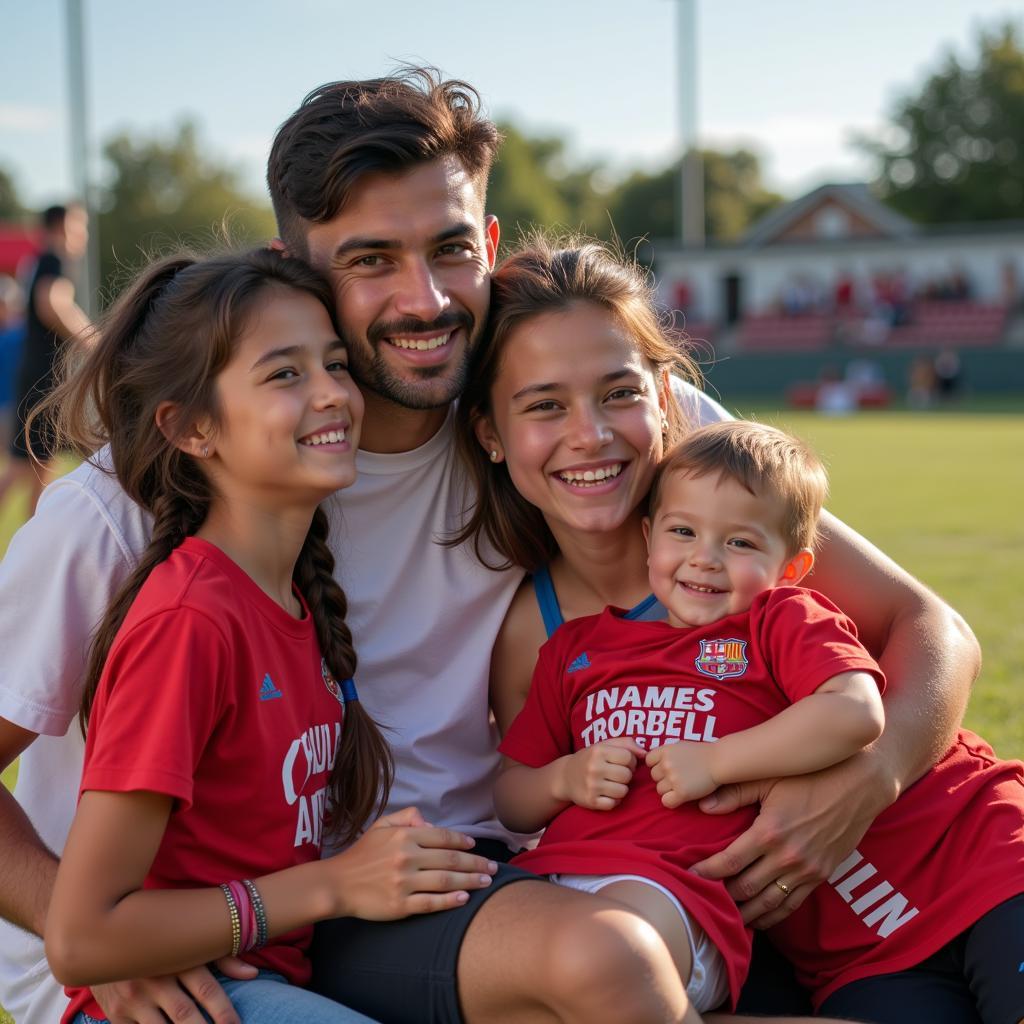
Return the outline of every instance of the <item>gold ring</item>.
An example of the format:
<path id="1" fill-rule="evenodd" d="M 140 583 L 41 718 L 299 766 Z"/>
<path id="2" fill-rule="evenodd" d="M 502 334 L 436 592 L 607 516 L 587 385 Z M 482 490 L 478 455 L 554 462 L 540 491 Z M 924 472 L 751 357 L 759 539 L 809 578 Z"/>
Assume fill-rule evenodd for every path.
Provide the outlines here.
<path id="1" fill-rule="evenodd" d="M 785 896 L 789 896 L 792 892 L 791 888 L 780 880 L 775 880 L 775 884 L 777 887 Z"/>

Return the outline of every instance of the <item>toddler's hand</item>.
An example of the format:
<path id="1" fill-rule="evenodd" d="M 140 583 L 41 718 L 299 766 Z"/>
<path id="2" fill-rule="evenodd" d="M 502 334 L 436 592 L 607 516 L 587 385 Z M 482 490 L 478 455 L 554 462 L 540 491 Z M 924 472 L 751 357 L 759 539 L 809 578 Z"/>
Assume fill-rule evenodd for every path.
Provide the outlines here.
<path id="1" fill-rule="evenodd" d="M 617 806 L 626 795 L 635 769 L 646 753 L 633 739 L 622 737 L 604 741 L 576 752 L 565 760 L 563 798 L 579 806 L 597 810 L 610 810 Z"/>
<path id="2" fill-rule="evenodd" d="M 657 786 L 657 792 L 661 795 L 663 805 L 667 808 L 675 808 L 686 802 L 698 799 L 712 793 L 718 785 L 712 776 L 711 769 L 712 744 L 690 741 L 680 741 L 658 747 L 646 755 L 646 763 Z"/>

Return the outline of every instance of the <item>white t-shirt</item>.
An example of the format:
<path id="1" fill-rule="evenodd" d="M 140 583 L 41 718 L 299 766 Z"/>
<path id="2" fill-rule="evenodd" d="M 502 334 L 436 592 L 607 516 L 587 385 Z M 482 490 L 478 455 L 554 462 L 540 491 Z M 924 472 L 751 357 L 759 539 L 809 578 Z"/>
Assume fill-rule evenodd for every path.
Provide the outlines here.
<path id="1" fill-rule="evenodd" d="M 481 567 L 468 545 L 450 549 L 435 542 L 458 525 L 464 502 L 450 415 L 434 438 L 412 452 L 384 455 L 359 451 L 357 483 L 328 503 L 337 574 L 349 598 L 349 621 L 358 658 L 356 678 L 361 701 L 383 728 L 396 757 L 396 778 L 389 809 L 416 805 L 430 822 L 515 844 L 517 840 L 494 819 L 491 795 L 498 764 L 497 735 L 488 708 L 489 661 L 492 645 L 522 574 L 519 570 L 497 572 Z M 129 499 L 113 476 L 87 463 L 46 488 L 35 516 L 16 535 L 0 568 L 0 716 L 41 736 L 21 756 L 16 797 L 48 846 L 60 853 L 73 817 L 84 749 L 76 719 L 90 634 L 148 542 L 150 518 Z M 62 1013 L 62 993 L 48 972 L 40 939 L 0 921 L 0 1001 L 20 1024 L 52 1024 Z M 717 402 L 681 383 L 676 391 L 692 421 L 707 422 L 730 418 Z"/>

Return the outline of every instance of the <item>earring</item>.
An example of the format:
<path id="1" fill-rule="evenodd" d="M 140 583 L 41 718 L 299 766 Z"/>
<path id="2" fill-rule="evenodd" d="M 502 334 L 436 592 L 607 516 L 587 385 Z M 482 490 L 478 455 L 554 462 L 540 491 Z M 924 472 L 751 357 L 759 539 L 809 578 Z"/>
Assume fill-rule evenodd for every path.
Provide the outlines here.
<path id="1" fill-rule="evenodd" d="M 661 429 L 663 434 L 667 434 L 669 427 L 669 423 L 668 419 L 667 414 L 663 409 L 661 412 Z"/>
<path id="2" fill-rule="evenodd" d="M 498 461 L 498 452 L 495 448 L 490 451 L 490 458 L 492 462 L 497 463 Z"/>
<path id="3" fill-rule="evenodd" d="M 209 455 L 209 445 L 204 445 L 202 449 L 202 456 L 206 459 Z"/>

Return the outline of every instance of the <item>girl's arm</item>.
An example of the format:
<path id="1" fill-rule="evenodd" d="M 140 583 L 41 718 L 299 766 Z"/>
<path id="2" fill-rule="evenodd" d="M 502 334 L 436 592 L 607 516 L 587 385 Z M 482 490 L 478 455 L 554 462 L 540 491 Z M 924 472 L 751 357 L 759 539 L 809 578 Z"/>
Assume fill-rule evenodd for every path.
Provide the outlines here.
<path id="1" fill-rule="evenodd" d="M 143 890 L 141 886 L 157 852 L 172 806 L 171 797 L 147 792 L 116 793 L 89 790 L 82 796 L 56 879 L 45 931 L 46 951 L 54 975 L 67 986 L 91 986 L 127 977 L 176 973 L 229 954 L 232 944 L 231 924 L 225 894 L 217 887 L 183 890 Z M 474 844 L 469 837 L 444 829 L 428 827 L 413 808 L 381 819 L 343 853 L 254 879 L 266 908 L 269 937 L 331 917 L 350 916 L 382 920 L 454 907 L 466 901 L 469 889 L 486 886 L 497 865 L 465 852 Z"/>
<path id="2" fill-rule="evenodd" d="M 646 760 L 665 806 L 672 808 L 707 795 L 720 786 L 772 776 L 779 777 L 811 773 L 843 761 L 879 737 L 884 725 L 883 706 L 875 678 L 864 672 L 851 671 L 832 677 L 815 691 L 759 725 L 727 735 L 711 743 L 682 742 L 659 747 L 649 753 Z"/>

